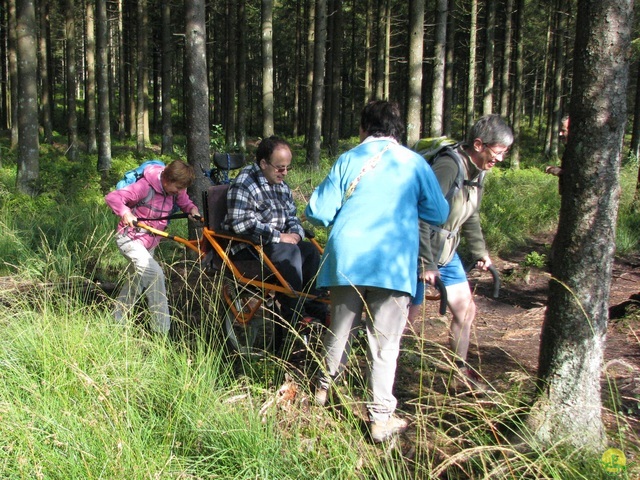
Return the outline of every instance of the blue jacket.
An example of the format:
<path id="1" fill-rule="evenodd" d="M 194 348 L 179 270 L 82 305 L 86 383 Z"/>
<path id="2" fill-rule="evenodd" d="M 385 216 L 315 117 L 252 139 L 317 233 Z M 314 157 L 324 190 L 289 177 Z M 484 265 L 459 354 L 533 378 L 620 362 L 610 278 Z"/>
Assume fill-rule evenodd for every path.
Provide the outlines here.
<path id="1" fill-rule="evenodd" d="M 317 281 L 318 287 L 346 286 L 351 285 L 376 287 L 400 291 L 414 296 L 417 282 L 418 236 L 418 218 L 435 225 L 440 225 L 447 219 L 449 208 L 434 174 L 424 158 L 391 139 L 369 137 L 358 146 L 340 156 L 326 177 L 313 193 L 305 212 L 306 217 L 312 224 L 331 227 Z M 357 176 L 361 176 L 351 195 L 345 194 Z M 371 163 L 386 146 L 387 147 L 373 168 Z"/>

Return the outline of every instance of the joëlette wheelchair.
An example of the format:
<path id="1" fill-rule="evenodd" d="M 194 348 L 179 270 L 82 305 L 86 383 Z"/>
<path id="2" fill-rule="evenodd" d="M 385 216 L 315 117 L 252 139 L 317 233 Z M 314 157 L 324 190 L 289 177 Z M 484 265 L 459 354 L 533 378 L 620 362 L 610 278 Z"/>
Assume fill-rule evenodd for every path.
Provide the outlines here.
<path id="1" fill-rule="evenodd" d="M 228 171 L 239 168 L 244 164 L 222 155 L 219 160 L 214 155 L 214 163 L 216 171 L 212 170 L 211 179 L 217 184 L 210 186 L 204 194 L 204 224 L 201 250 L 204 254 L 203 265 L 208 269 L 220 274 L 221 302 L 222 324 L 227 346 L 232 351 L 242 355 L 249 355 L 279 351 L 283 342 L 282 334 L 293 328 L 294 332 L 287 332 L 306 343 L 318 341 L 326 319 L 313 319 L 313 324 L 306 318 L 298 325 L 290 326 L 285 324 L 280 314 L 276 293 L 295 298 L 302 302 L 313 300 L 328 303 L 328 297 L 319 297 L 304 291 L 294 291 L 260 246 L 245 237 L 222 229 L 221 225 L 227 212 Z M 235 242 L 246 243 L 255 255 L 255 260 L 233 260 L 229 254 L 230 246 Z M 322 249 L 313 237 L 312 232 L 307 232 L 307 237 L 322 254 Z M 278 323 L 284 328 L 275 328 Z"/>
<path id="2" fill-rule="evenodd" d="M 328 304 L 328 296 L 319 297 L 303 291 L 294 291 L 260 247 L 247 238 L 222 229 L 221 225 L 227 213 L 227 193 L 230 181 L 229 174 L 245 165 L 245 157 L 241 154 L 216 153 L 213 157 L 213 168 L 206 174 L 214 184 L 203 193 L 204 225 L 201 238 L 197 240 L 188 240 L 151 228 L 140 222 L 139 226 L 153 233 L 178 242 L 198 253 L 204 269 L 215 274 L 218 278 L 214 285 L 220 285 L 220 311 L 226 346 L 233 352 L 245 356 L 276 352 L 284 339 L 278 338 L 276 322 L 283 323 L 274 294 L 279 293 L 304 301 L 316 300 Z M 328 325 L 329 319 L 316 319 L 295 326 L 294 334 L 306 344 L 307 348 L 312 349 L 319 345 L 321 334 Z M 234 242 L 247 243 L 255 253 L 255 260 L 234 260 L 229 257 L 230 245 Z M 444 315 L 446 311 L 446 290 L 438 278 L 435 292 L 425 294 L 425 300 L 440 301 L 440 314 Z M 306 239 L 314 244 L 321 254 L 323 250 L 310 231 L 306 231 Z"/>

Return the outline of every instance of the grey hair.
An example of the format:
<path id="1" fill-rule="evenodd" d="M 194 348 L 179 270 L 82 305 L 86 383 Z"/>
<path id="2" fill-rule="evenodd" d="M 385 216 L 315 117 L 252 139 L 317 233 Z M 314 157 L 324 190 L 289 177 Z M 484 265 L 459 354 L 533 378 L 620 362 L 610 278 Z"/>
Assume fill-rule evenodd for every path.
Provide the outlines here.
<path id="1" fill-rule="evenodd" d="M 479 139 L 484 143 L 491 145 L 503 145 L 506 147 L 512 146 L 514 139 L 513 130 L 499 114 L 491 114 L 484 116 L 477 120 L 475 124 L 471 128 L 467 136 L 466 145 L 472 145 L 475 139 Z"/>

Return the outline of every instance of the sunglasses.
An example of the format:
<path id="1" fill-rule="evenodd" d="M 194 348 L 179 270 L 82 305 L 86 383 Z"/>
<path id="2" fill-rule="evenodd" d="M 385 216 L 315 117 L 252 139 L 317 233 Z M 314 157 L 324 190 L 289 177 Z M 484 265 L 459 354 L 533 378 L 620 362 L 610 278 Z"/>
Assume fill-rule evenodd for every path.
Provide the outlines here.
<path id="1" fill-rule="evenodd" d="M 291 171 L 292 167 L 291 165 L 287 166 L 279 167 L 277 167 L 272 164 L 268 162 L 266 162 L 268 165 L 272 167 L 275 171 L 276 172 L 281 174 L 286 172 Z"/>

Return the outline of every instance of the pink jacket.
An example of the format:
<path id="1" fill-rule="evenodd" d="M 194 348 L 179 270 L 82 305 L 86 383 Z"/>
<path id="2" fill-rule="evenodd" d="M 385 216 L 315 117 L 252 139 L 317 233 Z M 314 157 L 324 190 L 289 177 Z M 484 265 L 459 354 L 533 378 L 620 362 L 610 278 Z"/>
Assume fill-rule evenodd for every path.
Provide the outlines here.
<path id="1" fill-rule="evenodd" d="M 151 165 L 144 170 L 143 177 L 134 183 L 122 189 L 113 191 L 105 196 L 105 202 L 119 218 L 129 212 L 139 218 L 157 218 L 168 216 L 172 211 L 175 202 L 183 212 L 188 213 L 196 206 L 187 195 L 186 190 L 181 190 L 176 196 L 166 196 L 159 176 L 165 167 L 158 165 Z M 148 249 L 156 247 L 162 238 L 149 233 L 145 229 L 127 227 L 120 219 L 117 229 L 118 233 L 128 235 L 131 239 L 139 241 Z M 168 225 L 168 220 L 147 220 L 143 222 L 151 227 L 164 231 Z M 142 203 L 151 189 L 155 190 L 147 204 Z"/>

